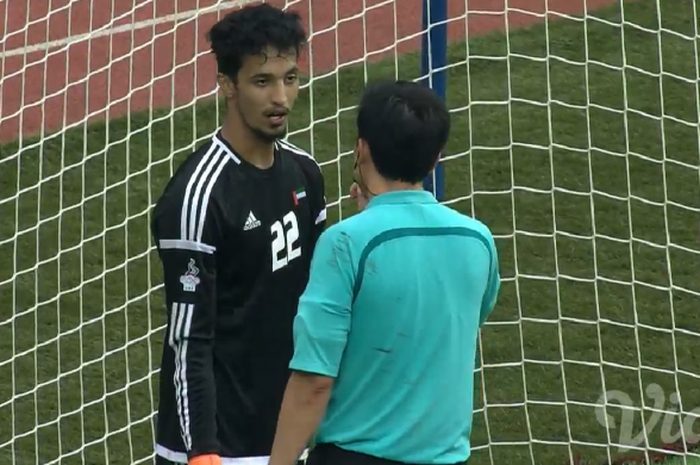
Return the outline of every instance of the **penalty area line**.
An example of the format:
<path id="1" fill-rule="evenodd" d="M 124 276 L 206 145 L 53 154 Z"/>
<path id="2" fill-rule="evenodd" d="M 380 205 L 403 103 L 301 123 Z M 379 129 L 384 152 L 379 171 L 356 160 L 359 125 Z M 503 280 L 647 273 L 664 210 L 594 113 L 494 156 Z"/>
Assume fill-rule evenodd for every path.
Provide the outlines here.
<path id="1" fill-rule="evenodd" d="M 115 27 L 111 27 L 107 24 L 93 31 L 43 43 L 22 47 L 12 49 L 0 52 L 0 59 L 3 59 L 15 56 L 21 56 L 36 52 L 45 51 L 56 48 L 65 47 L 73 43 L 77 43 L 87 40 L 111 36 L 124 33 L 128 33 L 169 23 L 175 23 L 191 19 L 197 16 L 216 12 L 225 9 L 244 6 L 251 3 L 256 3 L 261 0 L 230 0 L 228 1 L 221 1 L 216 4 L 198 9 L 193 9 L 182 12 L 175 13 L 152 19 L 140 21 L 132 24 L 127 24 Z M 127 16 L 133 12 L 133 10 L 116 18 L 113 18 L 111 23 Z M 21 30 L 8 34 L 10 35 L 23 31 Z"/>

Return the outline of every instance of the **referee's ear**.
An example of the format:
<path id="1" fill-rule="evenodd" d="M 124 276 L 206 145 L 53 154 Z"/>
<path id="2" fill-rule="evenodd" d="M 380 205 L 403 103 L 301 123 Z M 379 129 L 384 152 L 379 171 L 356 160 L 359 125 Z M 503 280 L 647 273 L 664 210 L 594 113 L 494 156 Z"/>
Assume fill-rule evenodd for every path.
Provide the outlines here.
<path id="1" fill-rule="evenodd" d="M 360 138 L 357 140 L 356 157 L 356 165 L 361 165 L 372 161 L 369 145 L 365 139 Z"/>
<path id="2" fill-rule="evenodd" d="M 444 149 L 443 150 L 439 152 L 434 162 L 431 170 L 430 171 L 431 173 L 436 169 L 439 162 L 442 157 L 446 156 Z"/>

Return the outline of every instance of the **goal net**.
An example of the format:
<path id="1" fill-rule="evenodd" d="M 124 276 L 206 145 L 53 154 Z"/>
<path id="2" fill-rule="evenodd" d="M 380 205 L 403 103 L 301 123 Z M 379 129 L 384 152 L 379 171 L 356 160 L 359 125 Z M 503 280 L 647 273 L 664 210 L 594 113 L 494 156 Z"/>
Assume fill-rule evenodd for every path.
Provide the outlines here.
<path id="1" fill-rule="evenodd" d="M 679 463 L 692 463 L 700 429 L 700 359 L 696 352 L 700 337 L 700 70 L 698 8 L 694 2 L 597 0 L 448 0 L 447 99 L 453 118 L 452 135 L 444 157 L 444 202 L 487 223 L 497 236 L 504 283 L 498 306 L 481 334 L 471 464 L 527 464 L 602 463 L 623 454 L 652 456 L 672 444 Z M 12 464 L 152 464 L 159 363 L 165 318 L 160 271 L 149 234 L 149 211 L 176 166 L 220 124 L 223 107 L 216 98 L 215 67 L 203 35 L 216 18 L 246 1 L 0 0 L 0 462 Z M 279 1 L 275 2 L 303 14 L 311 39 L 304 63 L 306 79 L 292 117 L 290 140 L 312 152 L 324 168 L 331 223 L 353 213 L 348 194 L 354 137 L 354 110 L 364 83 L 380 77 L 421 78 L 421 2 L 417 0 Z"/>

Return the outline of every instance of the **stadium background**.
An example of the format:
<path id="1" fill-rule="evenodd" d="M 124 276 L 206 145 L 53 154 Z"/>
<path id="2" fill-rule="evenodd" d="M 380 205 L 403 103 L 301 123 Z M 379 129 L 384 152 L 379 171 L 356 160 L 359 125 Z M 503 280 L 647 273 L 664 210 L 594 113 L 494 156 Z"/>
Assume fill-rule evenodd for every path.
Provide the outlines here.
<path id="1" fill-rule="evenodd" d="M 612 4 L 588 0 L 586 22 L 570 15 L 584 12 L 583 0 L 531 1 L 501 1 L 471 1 L 465 22 L 465 2 L 451 1 L 448 102 L 456 121 L 446 163 L 447 199 L 454 207 L 483 219 L 499 237 L 504 278 L 503 294 L 492 323 L 483 333 L 484 392 L 478 393 L 473 463 L 563 463 L 573 454 L 604 458 L 620 430 L 607 431 L 597 422 L 594 404 L 606 389 L 628 392 L 635 407 L 651 401 L 641 393 L 652 382 L 681 393 L 683 413 L 700 404 L 699 363 L 694 351 L 700 326 L 700 269 L 697 216 L 700 211 L 698 172 L 697 12 L 692 2 L 660 3 L 648 0 Z M 214 1 L 185 1 L 93 2 L 60 0 L 7 1 L 0 3 L 2 77 L 0 123 L 0 253 L 7 266 L 0 268 L 0 460 L 5 463 L 104 463 L 146 463 L 152 443 L 151 423 L 163 317 L 158 265 L 150 253 L 147 210 L 182 157 L 217 126 L 221 107 L 203 97 L 215 94 L 213 61 L 205 52 L 204 33 L 218 13 L 205 13 L 193 21 L 192 11 L 205 9 Z M 310 90 L 304 91 L 292 123 L 292 141 L 312 151 L 325 168 L 332 221 L 353 211 L 347 201 L 349 157 L 353 141 L 352 112 L 364 80 L 384 76 L 419 77 L 420 1 L 385 2 L 361 2 L 317 0 L 293 3 L 311 26 Z M 661 446 L 660 421 L 649 435 L 652 446 Z M 636 420 L 632 437 L 643 428 Z M 667 399 L 658 409 L 673 408 Z"/>
<path id="2" fill-rule="evenodd" d="M 0 24 L 0 37 L 4 37 L 1 52 L 4 79 L 1 91 L 3 115 L 0 131 L 0 141 L 15 139 L 20 127 L 20 108 L 22 134 L 35 134 L 42 130 L 53 132 L 86 118 L 119 117 L 129 112 L 191 103 L 195 98 L 215 92 L 214 65 L 208 54 L 205 33 L 221 10 L 254 1 L 180 0 L 158 0 L 110 1 L 99 4 L 88 0 L 30 0 L 0 2 L 0 15 L 7 20 Z M 392 51 L 381 53 L 381 49 L 393 47 L 396 37 L 403 39 L 397 48 L 400 54 L 420 47 L 421 0 L 367 1 L 302 0 L 288 3 L 301 13 L 313 36 L 313 75 L 330 72 L 363 59 L 365 46 L 373 62 L 390 55 Z M 483 13 L 470 14 L 469 32 L 474 35 L 504 28 L 504 0 L 470 0 L 469 10 Z M 509 25 L 515 27 L 538 21 L 545 10 L 545 0 L 517 0 L 509 2 Z M 584 10 L 583 0 L 557 0 L 548 2 L 549 12 L 578 13 Z M 450 18 L 465 17 L 465 1 L 448 2 Z M 450 39 L 460 39 L 466 36 L 465 25 L 451 22 L 449 26 Z M 592 9 L 612 0 L 587 1 L 587 8 Z M 284 6 L 285 0 L 276 0 L 269 3 Z M 97 31 L 89 41 L 82 35 Z M 193 11 L 202 11 L 195 20 Z M 363 20 L 363 8 L 369 9 Z"/>

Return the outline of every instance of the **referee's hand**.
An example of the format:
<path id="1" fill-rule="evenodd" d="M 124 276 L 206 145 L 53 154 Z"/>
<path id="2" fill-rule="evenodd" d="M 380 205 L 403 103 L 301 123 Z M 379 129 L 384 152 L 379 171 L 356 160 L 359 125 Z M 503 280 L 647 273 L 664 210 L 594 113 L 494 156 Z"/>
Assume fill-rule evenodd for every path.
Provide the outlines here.
<path id="1" fill-rule="evenodd" d="M 366 206 L 368 202 L 368 198 L 362 191 L 359 185 L 355 181 L 350 188 L 350 197 L 356 201 L 357 205 L 358 211 L 362 211 Z"/>

